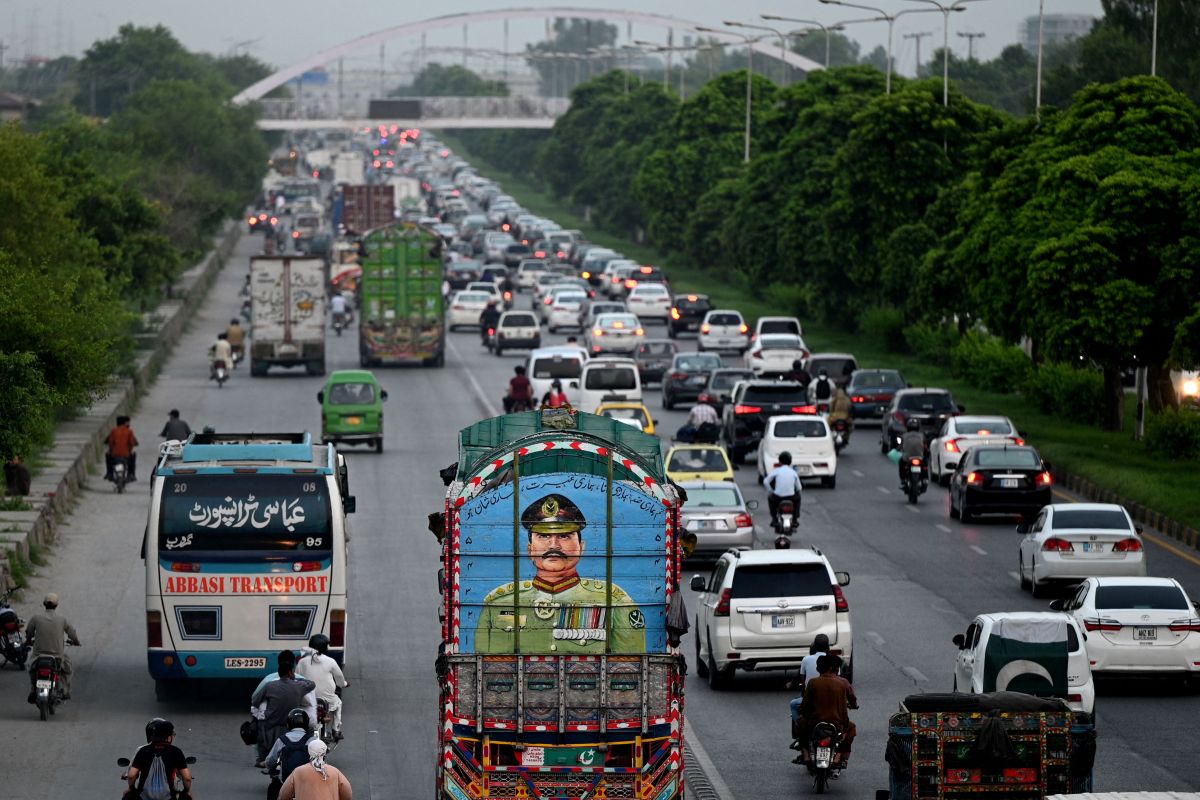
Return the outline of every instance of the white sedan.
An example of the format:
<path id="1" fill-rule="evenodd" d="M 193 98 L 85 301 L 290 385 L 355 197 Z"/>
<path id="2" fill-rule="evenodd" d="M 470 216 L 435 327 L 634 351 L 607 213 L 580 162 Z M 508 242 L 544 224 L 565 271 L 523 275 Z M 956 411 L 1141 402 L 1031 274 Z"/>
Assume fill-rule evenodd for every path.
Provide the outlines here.
<path id="1" fill-rule="evenodd" d="M 959 462 L 969 448 L 978 445 L 1023 445 L 1024 441 L 1009 418 L 1001 416 L 957 416 L 948 418 L 930 444 L 931 475 L 943 486 L 947 485 Z"/>
<path id="2" fill-rule="evenodd" d="M 666 286 L 659 284 L 650 283 L 636 285 L 629 293 L 626 302 L 629 311 L 638 315 L 639 319 L 654 319 L 666 324 L 670 316 L 670 311 L 672 306 L 670 293 Z"/>
<path id="3" fill-rule="evenodd" d="M 1071 614 L 1087 633 L 1086 648 L 1093 673 L 1111 673 L 1172 674 L 1186 676 L 1200 674 L 1200 612 L 1179 583 L 1172 578 L 1140 577 L 1136 578 L 1090 578 L 1084 581 L 1072 597 L 1054 601 L 1050 608 Z"/>
<path id="4" fill-rule="evenodd" d="M 628 313 L 601 314 L 587 333 L 586 345 L 591 354 L 615 353 L 630 354 L 636 351 L 644 336 L 644 329 L 636 316 Z"/>
<path id="5" fill-rule="evenodd" d="M 580 309 L 587 299 L 587 295 L 581 291 L 566 290 L 548 295 L 551 300 L 551 304 L 547 306 L 544 314 L 547 328 L 552 334 L 563 328 L 577 328 Z"/>
<path id="6" fill-rule="evenodd" d="M 1122 506 L 1114 504 L 1082 503 L 1045 505 L 1032 524 L 1019 525 L 1017 531 L 1023 534 L 1019 555 L 1019 580 L 1022 587 L 1029 587 L 1035 596 L 1040 595 L 1051 582 L 1078 583 L 1090 577 L 1142 577 L 1146 575 L 1145 553 L 1140 531 Z"/>
<path id="7" fill-rule="evenodd" d="M 447 327 L 452 331 L 461 326 L 467 326 L 478 327 L 480 316 L 491 300 L 496 299 L 492 294 L 481 291 L 463 291 L 453 294 L 447 314 Z"/>
<path id="8" fill-rule="evenodd" d="M 770 417 L 758 451 L 758 472 L 760 481 L 778 465 L 780 454 L 786 451 L 791 455 L 793 468 L 802 480 L 819 479 L 823 487 L 836 488 L 837 453 L 832 433 L 824 417 L 813 414 Z"/>
<path id="9" fill-rule="evenodd" d="M 802 361 L 808 357 L 809 351 L 801 337 L 790 334 L 764 334 L 756 338 L 744 355 L 745 366 L 758 376 L 782 375 L 792 371 L 794 361 Z"/>

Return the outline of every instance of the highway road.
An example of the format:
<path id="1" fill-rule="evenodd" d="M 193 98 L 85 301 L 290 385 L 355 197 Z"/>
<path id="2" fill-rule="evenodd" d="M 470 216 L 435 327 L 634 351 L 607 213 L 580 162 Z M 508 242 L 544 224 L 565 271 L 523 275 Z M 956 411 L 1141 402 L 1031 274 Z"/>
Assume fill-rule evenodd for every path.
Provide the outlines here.
<path id="1" fill-rule="evenodd" d="M 25 701 L 27 676 L 10 669 L 0 673 L 0 742 L 13 767 L 3 770 L 6 800 L 119 796 L 117 759 L 142 743 L 145 720 L 160 714 L 175 721 L 180 746 L 198 758 L 196 798 L 258 798 L 267 784 L 236 732 L 247 711 L 250 686 L 236 684 L 206 687 L 202 693 L 160 704 L 145 668 L 143 565 L 138 553 L 146 518 L 151 455 L 168 410 L 177 407 L 196 430 L 209 423 L 221 430 L 319 430 L 318 378 L 280 372 L 252 380 L 243 366 L 223 389 L 207 380 L 206 347 L 241 306 L 237 293 L 259 238 L 245 238 L 132 422 L 143 443 L 138 483 L 118 497 L 97 473 L 63 528 L 63 537 L 20 605 L 26 617 L 44 591 L 57 590 L 85 645 L 74 652 L 76 696 L 45 724 Z M 359 799 L 430 798 L 436 754 L 436 543 L 426 529 L 426 515 L 441 508 L 443 489 L 436 470 L 456 460 L 456 431 L 493 410 L 522 352 L 493 357 L 480 348 L 477 333 L 452 333 L 446 368 L 376 370 L 389 394 L 385 453 L 349 449 L 350 481 L 359 506 L 352 520 L 348 690 L 345 700 L 346 740 L 329 759 L 348 773 Z M 876 429 L 860 429 L 840 461 L 838 489 L 805 491 L 799 541 L 827 552 L 836 569 L 852 573 L 847 593 L 856 633 L 855 680 L 862 709 L 854 714 L 859 733 L 851 768 L 831 790 L 832 795 L 863 799 L 887 784 L 884 752 L 887 718 L 907 692 L 949 690 L 955 651 L 950 641 L 977 612 L 1045 608 L 1016 586 L 1016 536 L 1010 521 L 962 525 L 948 518 L 944 491 L 933 487 L 917 507 L 907 506 L 896 489 L 895 466 L 878 454 Z M 752 800 L 808 793 L 803 770 L 790 764 L 786 690 L 779 675 L 739 675 L 732 690 L 716 693 L 696 678 L 689 683 L 687 717 L 728 797 Z M 1200 786 L 1200 765 L 1192 744 L 1200 697 L 1157 682 L 1100 686 L 1096 789 L 1182 790 Z M 1193 552 L 1173 552 L 1150 538 L 1150 572 L 1178 578 L 1200 597 L 1200 559 Z M 357 367 L 356 338 L 331 334 L 329 369 Z M 654 388 L 646 396 L 665 438 L 682 424 L 686 411 L 664 412 Z M 765 526 L 765 499 L 749 463 L 738 474 L 747 495 L 764 501 L 757 520 Z"/>

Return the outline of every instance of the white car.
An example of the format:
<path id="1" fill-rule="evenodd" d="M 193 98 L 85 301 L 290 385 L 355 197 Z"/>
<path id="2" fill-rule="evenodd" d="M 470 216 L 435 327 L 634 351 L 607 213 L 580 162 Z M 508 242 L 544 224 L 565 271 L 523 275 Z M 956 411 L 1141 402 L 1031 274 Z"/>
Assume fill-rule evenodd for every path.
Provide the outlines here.
<path id="1" fill-rule="evenodd" d="M 569 402 L 574 406 L 579 407 L 580 389 L 579 380 L 588 355 L 576 346 L 561 346 L 538 349 L 531 353 L 527 365 L 527 376 L 533 388 L 534 397 L 540 400 L 549 390 L 554 379 L 560 381 Z"/>
<path id="2" fill-rule="evenodd" d="M 500 357 L 505 349 L 520 348 L 537 349 L 541 347 L 541 330 L 536 318 L 530 311 L 507 311 L 502 314 L 498 322 L 493 342 L 493 352 Z"/>
<path id="3" fill-rule="evenodd" d="M 628 309 L 623 302 L 591 299 L 581 307 L 578 325 L 582 330 L 590 327 L 600 315 L 611 313 L 626 313 Z"/>
<path id="4" fill-rule="evenodd" d="M 580 308 L 587 299 L 587 295 L 581 291 L 567 290 L 561 292 L 557 292 L 551 296 L 552 302 L 547 308 L 545 315 L 546 327 L 553 334 L 562 328 L 577 328 Z"/>
<path id="5" fill-rule="evenodd" d="M 724 309 L 715 309 L 708 312 L 701 324 L 697 347 L 699 351 L 712 350 L 736 350 L 744 353 L 749 347 L 749 329 L 739 311 Z"/>
<path id="6" fill-rule="evenodd" d="M 1171 578 L 1145 577 L 1141 578 L 1089 578 L 1082 583 L 1072 597 L 1051 602 L 1051 609 L 1069 613 L 1088 635 L 1085 646 L 1093 673 L 1175 674 L 1186 677 L 1200 674 L 1200 610 L 1177 581 Z"/>
<path id="7" fill-rule="evenodd" d="M 669 318 L 672 305 L 670 293 L 665 285 L 649 283 L 640 284 L 631 290 L 626 299 L 626 304 L 631 312 L 637 314 L 640 319 L 651 319 L 660 320 L 664 325 Z"/>
<path id="8" fill-rule="evenodd" d="M 534 301 L 532 309 L 542 324 L 546 324 L 549 318 L 549 312 L 557 296 L 564 293 L 578 294 L 581 290 L 574 286 L 558 282 L 546 286 L 541 294 L 540 298 Z"/>
<path id="9" fill-rule="evenodd" d="M 515 284 L 518 290 L 525 289 L 532 289 L 536 279 L 539 275 L 549 272 L 549 267 L 545 261 L 534 259 L 526 259 L 520 263 L 517 269 L 515 280 Z"/>
<path id="10" fill-rule="evenodd" d="M 1022 587 L 1029 587 L 1035 597 L 1040 595 L 1051 582 L 1078 583 L 1089 577 L 1144 577 L 1146 573 L 1145 551 L 1139 529 L 1122 506 L 1114 504 L 1084 503 L 1063 503 L 1044 506 L 1032 524 L 1020 524 L 1016 530 L 1024 535 L 1019 548 L 1019 580 Z"/>
<path id="11" fill-rule="evenodd" d="M 490 294 L 485 292 L 464 290 L 456 293 L 452 296 L 447 313 L 447 326 L 451 331 L 464 326 L 478 327 L 481 314 L 491 300 L 496 299 Z"/>
<path id="12" fill-rule="evenodd" d="M 544 272 L 536 275 L 534 279 L 532 287 L 534 303 L 541 303 L 544 298 L 546 291 L 552 286 L 564 280 L 562 275 L 552 272 Z"/>
<path id="13" fill-rule="evenodd" d="M 600 291 L 613 298 L 623 280 L 617 273 L 620 268 L 628 267 L 631 271 L 639 266 L 637 262 L 630 259 L 620 258 L 614 258 L 606 263 L 600 275 Z"/>
<path id="14" fill-rule="evenodd" d="M 589 413 L 595 413 L 598 407 L 607 400 L 641 401 L 643 399 L 641 382 L 636 363 L 630 358 L 604 358 L 590 358 L 584 365 L 579 381 L 580 385 L 579 410 Z"/>
<path id="15" fill-rule="evenodd" d="M 832 432 L 825 418 L 816 414 L 801 414 L 769 417 L 758 451 L 758 472 L 760 481 L 778 465 L 780 453 L 787 452 L 792 456 L 792 466 L 801 480 L 819 479 L 823 487 L 836 488 L 837 453 Z"/>
<path id="16" fill-rule="evenodd" d="M 1075 619 L 1065 613 L 1049 612 L 1002 612 L 978 615 L 970 624 L 964 634 L 956 634 L 952 642 L 958 647 L 954 675 L 954 691 L 975 694 L 1003 691 L 1013 691 L 1042 696 L 1060 697 L 1075 711 L 1093 714 L 1095 702 L 1095 686 L 1084 644 L 1085 638 Z"/>
<path id="17" fill-rule="evenodd" d="M 621 314 L 603 314 L 598 316 L 594 324 L 587 330 L 586 343 L 589 352 L 593 354 L 610 353 L 620 353 L 627 354 L 635 352 L 644 337 L 644 329 L 639 319 L 634 314 L 625 313 Z"/>
<path id="18" fill-rule="evenodd" d="M 964 416 L 948 417 L 930 445 L 930 472 L 940 485 L 947 486 L 960 460 L 969 448 L 976 445 L 1023 445 L 1024 441 L 1010 419 L 1000 416 Z"/>
<path id="19" fill-rule="evenodd" d="M 514 243 L 513 237 L 509 233 L 493 232 L 485 235 L 485 244 L 484 249 L 487 260 L 490 261 L 503 263 L 505 258 L 505 250 L 507 246 Z"/>
<path id="20" fill-rule="evenodd" d="M 615 268 L 611 275 L 612 280 L 607 289 L 610 298 L 617 300 L 624 300 L 632 288 L 637 285 L 636 280 L 632 276 L 641 268 L 635 263 L 630 264 L 623 264 Z"/>
<path id="21" fill-rule="evenodd" d="M 765 334 L 790 334 L 802 337 L 802 326 L 797 317 L 765 316 L 757 319 L 752 338 L 756 339 Z"/>
<path id="22" fill-rule="evenodd" d="M 828 636 L 830 652 L 843 658 L 842 676 L 853 680 L 853 636 L 848 602 L 842 590 L 850 581 L 848 573 L 834 571 L 825 556 L 815 549 L 799 548 L 784 550 L 730 550 L 721 555 L 709 577 L 694 575 L 689 586 L 697 593 L 697 623 L 694 634 L 697 676 L 707 679 L 711 689 L 729 688 L 737 669 L 749 671 L 785 670 L 798 668 L 818 633 Z"/>
<path id="23" fill-rule="evenodd" d="M 792 372 L 794 362 L 801 362 L 808 357 L 809 351 L 801 337 L 793 334 L 763 334 L 755 339 L 743 357 L 746 368 L 754 372 L 756 377 L 775 375 L 782 375 Z"/>

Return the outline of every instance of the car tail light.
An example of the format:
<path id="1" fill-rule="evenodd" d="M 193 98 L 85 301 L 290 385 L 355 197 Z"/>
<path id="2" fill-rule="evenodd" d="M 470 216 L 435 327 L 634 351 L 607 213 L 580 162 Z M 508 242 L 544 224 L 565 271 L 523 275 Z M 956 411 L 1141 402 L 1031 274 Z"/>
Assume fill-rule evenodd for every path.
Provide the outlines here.
<path id="1" fill-rule="evenodd" d="M 510 291 L 505 291 L 503 294 L 504 299 L 507 300 L 511 300 L 512 298 L 512 292 Z"/>
<path id="2" fill-rule="evenodd" d="M 816 414 L 816 407 L 813 405 L 806 405 L 804 406 L 796 406 L 791 408 L 792 413 L 797 414 Z"/>
<path id="3" fill-rule="evenodd" d="M 1047 471 L 1043 471 L 1038 475 L 1037 480 L 1038 485 L 1049 486 L 1052 482 L 1052 478 L 1051 474 Z"/>
<path id="4" fill-rule="evenodd" d="M 538 258 L 544 258 L 546 254 L 545 251 L 535 251 L 534 256 Z"/>
<path id="5" fill-rule="evenodd" d="M 254 225 L 258 223 L 258 218 L 254 216 L 250 216 L 252 217 L 249 217 L 248 221 L 250 225 Z"/>
<path id="6" fill-rule="evenodd" d="M 1189 618 L 1172 621 L 1168 626 L 1170 631 L 1175 632 L 1200 632 L 1200 619 L 1196 618 Z"/>
<path id="7" fill-rule="evenodd" d="M 748 513 L 741 513 L 736 516 L 734 520 L 735 527 L 741 528 L 753 526 L 752 516 Z"/>
<path id="8" fill-rule="evenodd" d="M 1018 446 L 1025 446 L 1025 441 L 1023 438 L 1015 436 L 1007 437 L 1011 442 Z"/>
<path id="9" fill-rule="evenodd" d="M 1114 552 L 1141 552 L 1143 548 L 1142 542 L 1136 538 L 1129 538 L 1117 542 L 1114 546 Z"/>
<path id="10" fill-rule="evenodd" d="M 319 571 L 322 569 L 322 565 L 320 561 L 302 561 L 300 562 L 294 562 L 292 568 L 294 572 L 306 572 Z"/>
<path id="11" fill-rule="evenodd" d="M 731 588 L 727 588 L 722 591 L 719 600 L 713 611 L 713 616 L 729 616 L 730 612 L 731 594 Z"/>
<path id="12" fill-rule="evenodd" d="M 157 611 L 146 611 L 146 618 L 147 640 L 148 647 L 154 648 L 162 646 L 161 614 Z"/>
<path id="13" fill-rule="evenodd" d="M 636 336 L 643 336 L 644 334 L 644 329 L 642 328 L 637 328 L 635 332 Z"/>
<path id="14" fill-rule="evenodd" d="M 1074 552 L 1073 544 L 1070 541 L 1056 537 L 1050 537 L 1043 544 L 1041 549 L 1045 552 Z"/>
<path id="15" fill-rule="evenodd" d="M 817 741 L 817 747 L 830 747 L 832 744 L 832 740 L 828 738 L 824 738 Z"/>
<path id="16" fill-rule="evenodd" d="M 893 413 L 893 421 L 899 425 L 905 425 L 906 421 L 906 415 L 901 411 L 898 410 Z"/>
<path id="17" fill-rule="evenodd" d="M 740 325 L 739 330 L 740 333 L 745 334 L 749 332 L 748 326 L 744 323 Z"/>
<path id="18" fill-rule="evenodd" d="M 1070 702 L 1082 702 L 1082 694 L 1073 693 L 1072 694 L 1068 694 L 1067 699 Z"/>
<path id="19" fill-rule="evenodd" d="M 753 358 L 759 359 L 763 359 L 763 355 L 761 351 L 756 351 L 751 354 Z"/>
<path id="20" fill-rule="evenodd" d="M 616 276 L 615 276 L 611 278 L 612 283 L 616 284 L 620 283 L 620 278 Z"/>
<path id="21" fill-rule="evenodd" d="M 461 310 L 459 311 L 467 310 L 466 307 L 460 304 L 456 304 L 452 306 L 453 311 L 454 310 Z"/>
<path id="22" fill-rule="evenodd" d="M 1121 630 L 1122 626 L 1120 622 L 1114 619 L 1108 618 L 1086 618 L 1082 620 L 1085 630 L 1090 632 L 1101 631 L 1115 632 Z"/>
<path id="23" fill-rule="evenodd" d="M 734 406 L 734 412 L 736 415 L 745 414 L 754 414 L 762 412 L 762 408 L 758 406 L 744 405 L 739 404 Z"/>
<path id="24" fill-rule="evenodd" d="M 835 584 L 832 586 L 832 590 L 835 600 L 835 608 L 837 612 L 849 612 L 849 607 L 848 602 L 842 590 L 841 586 Z"/>
<path id="25" fill-rule="evenodd" d="M 672 319 L 677 320 L 681 319 L 681 314 L 678 308 L 670 308 L 670 314 Z"/>
<path id="26" fill-rule="evenodd" d="M 346 614 L 345 610 L 330 610 L 330 624 L 329 635 L 330 645 L 336 647 L 344 647 L 345 639 L 345 628 Z"/>
<path id="27" fill-rule="evenodd" d="M 272 217 L 270 218 L 270 222 L 273 226 L 274 225 L 278 224 L 278 218 L 276 217 Z"/>
<path id="28" fill-rule="evenodd" d="M 919 467 L 922 463 L 922 459 L 918 458 L 910 458 L 911 465 Z"/>
<path id="29" fill-rule="evenodd" d="M 945 441 L 944 446 L 945 451 L 951 453 L 960 453 L 961 451 L 957 443 L 958 439 L 953 439 Z"/>
<path id="30" fill-rule="evenodd" d="M 982 483 L 982 477 L 976 472 L 970 472 L 967 477 L 967 483 L 973 485 Z"/>
<path id="31" fill-rule="evenodd" d="M 552 303 L 552 298 L 548 296 L 543 301 L 545 305 L 551 305 Z"/>
<path id="32" fill-rule="evenodd" d="M 866 401 L 866 396 L 858 395 L 856 396 L 852 396 L 851 399 L 853 403 L 862 403 Z"/>
<path id="33" fill-rule="evenodd" d="M 675 372 L 670 374 L 669 378 L 673 380 L 680 381 L 684 380 L 688 377 L 686 373 L 679 372 Z"/>
<path id="34" fill-rule="evenodd" d="M 702 325 L 701 330 L 702 333 L 707 334 L 711 332 L 711 325 L 706 323 Z"/>
<path id="35" fill-rule="evenodd" d="M 598 328 L 593 330 L 593 335 L 598 337 L 603 335 L 604 331 Z"/>
<path id="36" fill-rule="evenodd" d="M 624 284 L 627 289 L 634 289 L 637 285 L 637 281 L 633 279 L 626 279 Z"/>

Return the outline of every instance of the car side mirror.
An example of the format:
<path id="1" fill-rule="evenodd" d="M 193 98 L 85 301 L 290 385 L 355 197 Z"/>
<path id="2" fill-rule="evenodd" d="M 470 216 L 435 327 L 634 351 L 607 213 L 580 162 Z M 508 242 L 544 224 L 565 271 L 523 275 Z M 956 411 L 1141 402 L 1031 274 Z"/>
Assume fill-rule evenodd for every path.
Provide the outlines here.
<path id="1" fill-rule="evenodd" d="M 1142 535 L 1144 532 L 1144 530 L 1142 526 L 1135 526 L 1135 531 L 1138 535 Z"/>
<path id="2" fill-rule="evenodd" d="M 1016 526 L 1015 530 L 1019 534 L 1025 535 L 1029 533 L 1031 529 L 1030 525 L 1027 523 L 1021 523 Z"/>
<path id="3" fill-rule="evenodd" d="M 381 398 L 382 401 L 386 401 L 388 398 L 388 394 L 387 390 L 381 390 L 380 394 Z"/>
<path id="4" fill-rule="evenodd" d="M 317 398 L 319 403 L 323 403 L 324 401 L 324 394 L 323 390 L 317 393 Z"/>
<path id="5" fill-rule="evenodd" d="M 705 591 L 706 586 L 706 582 L 704 577 L 700 575 L 693 575 L 690 581 L 690 588 L 694 591 L 701 592 Z"/>
<path id="6" fill-rule="evenodd" d="M 1060 598 L 1049 603 L 1049 609 L 1052 611 L 1062 612 L 1067 610 L 1066 604 L 1066 600 Z"/>
<path id="7" fill-rule="evenodd" d="M 850 573 L 843 571 L 836 571 L 834 574 L 839 586 L 842 587 L 847 586 L 850 582 Z"/>
<path id="8" fill-rule="evenodd" d="M 344 497 L 343 502 L 344 513 L 348 514 L 355 513 L 356 509 L 356 497 L 352 495 Z"/>
<path id="9" fill-rule="evenodd" d="M 956 634 L 952 639 L 952 643 L 960 649 L 964 649 L 966 642 L 964 634 Z"/>
<path id="10" fill-rule="evenodd" d="M 966 409 L 964 405 L 960 404 L 957 405 L 957 410 L 959 414 L 964 414 L 966 413 Z"/>
<path id="11" fill-rule="evenodd" d="M 753 511 L 758 509 L 760 504 L 758 500 L 753 499 L 746 501 L 745 505 L 747 509 Z"/>

